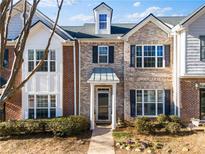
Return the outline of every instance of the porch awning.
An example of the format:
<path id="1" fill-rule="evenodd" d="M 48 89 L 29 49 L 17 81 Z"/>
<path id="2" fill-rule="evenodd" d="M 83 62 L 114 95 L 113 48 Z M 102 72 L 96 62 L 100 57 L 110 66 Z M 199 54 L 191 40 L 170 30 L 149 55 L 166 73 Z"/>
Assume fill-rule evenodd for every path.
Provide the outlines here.
<path id="1" fill-rule="evenodd" d="M 115 73 L 112 68 L 94 68 L 91 76 L 89 80 L 88 79 L 88 83 L 119 83 L 120 81 L 116 74 Z"/>

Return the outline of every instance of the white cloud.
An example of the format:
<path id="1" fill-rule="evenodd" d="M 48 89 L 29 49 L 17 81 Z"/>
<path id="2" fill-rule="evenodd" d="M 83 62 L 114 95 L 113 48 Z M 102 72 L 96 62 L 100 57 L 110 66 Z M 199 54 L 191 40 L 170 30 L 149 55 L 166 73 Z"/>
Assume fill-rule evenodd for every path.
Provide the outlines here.
<path id="1" fill-rule="evenodd" d="M 140 12 L 138 12 L 131 14 L 128 15 L 127 18 L 132 21 L 138 21 L 144 18 L 150 14 L 151 13 L 152 13 L 157 16 L 162 16 L 166 14 L 167 12 L 172 10 L 172 8 L 170 7 L 166 7 L 162 8 L 154 6 L 148 8 L 143 12 L 138 13 Z"/>
<path id="2" fill-rule="evenodd" d="M 72 17 L 68 19 L 71 21 L 77 21 L 88 22 L 92 22 L 93 20 L 93 16 L 81 14 L 77 14 L 79 15 L 72 16 Z"/>
<path id="3" fill-rule="evenodd" d="M 87 6 L 90 7 L 95 7 L 100 3 L 97 2 L 93 2 L 92 0 L 92 3 L 88 3 Z"/>
<path id="4" fill-rule="evenodd" d="M 136 2 L 132 5 L 135 7 L 141 6 L 140 5 L 141 3 L 140 2 Z"/>
<path id="5" fill-rule="evenodd" d="M 42 1 L 38 4 L 41 6 L 50 7 L 55 7 L 57 5 L 57 1 L 55 0 L 40 0 Z M 64 5 L 63 3 L 64 7 L 66 5 L 72 5 L 77 1 L 75 0 L 64 0 Z"/>

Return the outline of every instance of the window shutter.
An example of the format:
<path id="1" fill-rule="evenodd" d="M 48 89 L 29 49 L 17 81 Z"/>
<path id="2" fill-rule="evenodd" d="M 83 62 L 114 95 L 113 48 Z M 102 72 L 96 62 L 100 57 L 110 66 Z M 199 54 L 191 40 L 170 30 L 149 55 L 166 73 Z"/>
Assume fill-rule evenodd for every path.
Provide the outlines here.
<path id="1" fill-rule="evenodd" d="M 93 46 L 92 59 L 93 63 L 98 63 L 98 46 Z"/>
<path id="2" fill-rule="evenodd" d="M 165 67 L 169 67 L 170 65 L 170 45 L 166 45 L 164 46 L 165 52 Z"/>
<path id="3" fill-rule="evenodd" d="M 4 52 L 4 56 L 3 67 L 6 67 L 7 68 L 9 64 L 9 49 L 6 48 Z"/>
<path id="4" fill-rule="evenodd" d="M 130 113 L 131 117 L 135 117 L 136 113 L 136 107 L 135 109 L 136 101 L 136 95 L 135 90 L 130 90 Z"/>
<path id="5" fill-rule="evenodd" d="M 114 63 L 114 46 L 109 46 L 109 63 Z"/>
<path id="6" fill-rule="evenodd" d="M 171 105 L 171 90 L 165 90 L 165 115 L 170 115 Z"/>
<path id="7" fill-rule="evenodd" d="M 135 67 L 135 48 L 136 46 L 135 45 L 131 45 L 130 48 L 130 67 Z"/>

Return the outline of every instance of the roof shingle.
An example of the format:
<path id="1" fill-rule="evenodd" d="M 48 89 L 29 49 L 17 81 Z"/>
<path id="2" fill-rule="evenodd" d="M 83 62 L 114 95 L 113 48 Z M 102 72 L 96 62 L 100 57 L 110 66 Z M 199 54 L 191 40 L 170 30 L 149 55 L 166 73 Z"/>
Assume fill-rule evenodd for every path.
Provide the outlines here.
<path id="1" fill-rule="evenodd" d="M 137 23 L 113 23 L 111 26 L 111 34 L 95 34 L 95 24 L 93 23 L 87 23 L 82 26 L 62 26 L 63 29 L 67 32 L 73 37 L 76 38 L 115 38 L 120 37 L 130 31 Z M 170 26 L 174 26 L 181 22 L 185 17 L 186 16 L 166 16 L 162 17 L 159 17 L 157 18 L 166 24 Z"/>

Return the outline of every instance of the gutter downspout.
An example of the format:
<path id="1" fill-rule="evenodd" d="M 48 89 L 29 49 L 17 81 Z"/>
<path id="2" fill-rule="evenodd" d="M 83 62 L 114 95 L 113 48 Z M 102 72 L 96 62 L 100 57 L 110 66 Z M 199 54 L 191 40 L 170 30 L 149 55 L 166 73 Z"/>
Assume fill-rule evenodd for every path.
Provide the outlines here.
<path id="1" fill-rule="evenodd" d="M 81 51 L 80 40 L 76 40 L 78 41 L 78 46 L 79 46 L 78 50 L 79 54 L 78 52 L 79 58 L 79 62 L 78 60 L 79 64 L 79 76 L 78 74 L 79 78 L 79 91 L 78 98 L 79 96 L 78 101 L 79 110 L 78 113 L 80 115 L 81 102 L 80 104 L 81 100 L 80 99 L 81 97 L 80 96 L 81 92 L 80 94 L 81 82 L 81 57 L 80 59 L 81 55 Z"/>
<path id="2" fill-rule="evenodd" d="M 77 113 L 76 108 L 77 105 L 76 104 L 76 45 L 74 41 L 73 53 L 73 57 L 74 67 L 74 115 L 78 114 Z"/>

